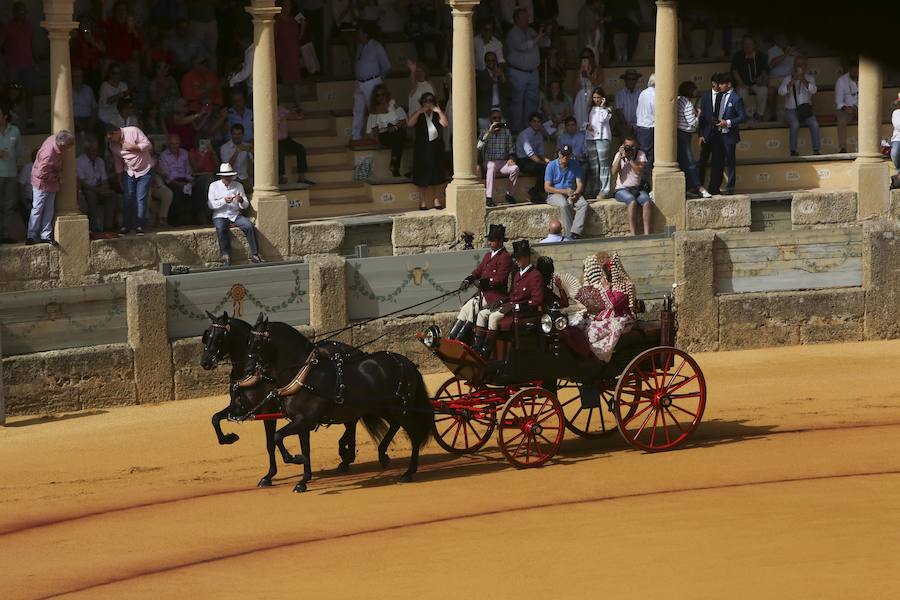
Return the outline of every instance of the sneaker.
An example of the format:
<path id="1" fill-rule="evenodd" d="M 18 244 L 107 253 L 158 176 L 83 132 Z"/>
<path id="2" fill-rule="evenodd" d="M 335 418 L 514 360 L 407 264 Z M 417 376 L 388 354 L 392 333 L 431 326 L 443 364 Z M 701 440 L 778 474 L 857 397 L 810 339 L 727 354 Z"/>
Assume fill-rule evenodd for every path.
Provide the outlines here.
<path id="1" fill-rule="evenodd" d="M 489 207 L 495 207 L 496 205 L 492 199 L 493 198 L 487 197 L 486 198 L 486 206 Z"/>
<path id="2" fill-rule="evenodd" d="M 55 247 L 58 246 L 57 242 L 53 239 L 46 239 L 42 238 L 38 241 L 43 244 L 47 244 Z"/>
<path id="3" fill-rule="evenodd" d="M 710 198 L 713 196 L 706 190 L 704 190 L 700 192 L 701 197 L 704 198 Z"/>
<path id="4" fill-rule="evenodd" d="M 222 258 L 225 267 L 226 266 L 231 266 L 231 260 L 229 255 L 223 255 Z"/>
<path id="5" fill-rule="evenodd" d="M 144 231 L 142 227 L 137 227 L 135 231 L 137 235 L 144 235 Z"/>
<path id="6" fill-rule="evenodd" d="M 517 203 L 517 202 L 516 198 L 512 195 L 508 193 L 505 196 L 505 200 L 507 204 L 513 204 Z"/>
<path id="7" fill-rule="evenodd" d="M 250 258 L 251 263 L 258 264 L 262 263 L 265 261 L 257 254 L 253 254 Z"/>

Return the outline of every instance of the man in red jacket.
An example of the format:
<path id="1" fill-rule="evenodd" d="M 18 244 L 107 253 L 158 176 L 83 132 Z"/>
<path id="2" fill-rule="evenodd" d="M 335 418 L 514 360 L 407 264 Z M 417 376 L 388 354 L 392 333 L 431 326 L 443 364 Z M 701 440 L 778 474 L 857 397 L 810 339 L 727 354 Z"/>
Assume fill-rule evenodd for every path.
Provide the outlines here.
<path id="1" fill-rule="evenodd" d="M 498 330 L 510 330 L 513 324 L 513 311 L 522 314 L 532 313 L 540 309 L 544 300 L 544 289 L 543 275 L 532 265 L 530 246 L 528 240 L 520 240 L 513 243 L 513 255 L 518 267 L 514 275 L 510 294 L 507 299 L 479 312 L 477 320 L 476 337 L 473 346 L 485 359 L 490 356 L 494 349 Z"/>
<path id="2" fill-rule="evenodd" d="M 480 263 L 470 275 L 464 279 L 460 287 L 463 291 L 474 283 L 480 291 L 462 306 L 455 323 L 447 337 L 453 339 L 464 341 L 474 328 L 477 315 L 482 309 L 499 302 L 508 295 L 508 280 L 513 267 L 513 260 L 503 245 L 506 240 L 504 226 L 491 224 L 489 228 L 488 239 L 490 252 L 485 254 Z"/>

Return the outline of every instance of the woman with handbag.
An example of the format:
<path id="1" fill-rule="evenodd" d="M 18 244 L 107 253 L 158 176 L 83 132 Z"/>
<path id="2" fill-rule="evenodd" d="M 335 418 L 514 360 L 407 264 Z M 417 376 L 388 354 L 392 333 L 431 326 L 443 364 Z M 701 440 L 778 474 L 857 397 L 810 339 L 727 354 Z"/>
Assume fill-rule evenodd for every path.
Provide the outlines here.
<path id="1" fill-rule="evenodd" d="M 812 103 L 812 97 L 817 91 L 815 78 L 806 72 L 808 58 L 804 56 L 796 56 L 792 73 L 784 78 L 778 90 L 779 95 L 786 97 L 785 102 L 785 120 L 789 126 L 789 143 L 791 156 L 798 156 L 798 134 L 801 123 L 809 128 L 812 142 L 813 154 L 819 156 L 821 148 L 819 125 L 815 116 Z"/>

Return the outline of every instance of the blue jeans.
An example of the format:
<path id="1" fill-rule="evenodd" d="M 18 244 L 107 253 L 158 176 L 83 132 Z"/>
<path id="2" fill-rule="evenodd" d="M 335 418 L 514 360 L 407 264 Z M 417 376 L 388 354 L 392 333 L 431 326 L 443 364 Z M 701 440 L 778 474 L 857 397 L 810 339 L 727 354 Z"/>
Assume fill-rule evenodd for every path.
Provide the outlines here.
<path id="1" fill-rule="evenodd" d="M 900 141 L 893 141 L 891 145 L 890 157 L 897 172 L 900 173 Z"/>
<path id="2" fill-rule="evenodd" d="M 539 99 L 539 75 L 537 69 L 527 72 L 509 66 L 507 73 L 511 88 L 511 101 L 509 125 L 514 132 L 521 132 L 527 125 L 528 115 L 538 111 Z"/>
<path id="3" fill-rule="evenodd" d="M 791 152 L 797 152 L 798 133 L 801 124 L 797 117 L 795 109 L 785 109 L 785 120 L 789 126 L 789 144 Z M 814 115 L 805 120 L 804 124 L 809 128 L 811 137 L 813 150 L 817 152 L 821 149 L 819 125 Z"/>
<path id="4" fill-rule="evenodd" d="M 230 254 L 230 238 L 229 227 L 232 222 L 225 218 L 214 218 L 213 221 L 215 226 L 219 248 L 222 255 L 226 255 Z M 259 254 L 254 226 L 245 216 L 238 216 L 234 223 L 246 236 L 251 251 L 251 255 L 255 255 Z"/>
<path id="5" fill-rule="evenodd" d="M 640 206 L 643 206 L 651 201 L 648 193 L 644 191 L 640 191 L 635 194 L 637 190 L 633 188 L 623 188 L 616 190 L 614 196 L 616 200 L 627 205 L 633 202 L 637 201 Z"/>
<path id="6" fill-rule="evenodd" d="M 33 199 L 31 212 L 28 220 L 27 233 L 27 238 L 34 240 L 38 239 L 38 233 L 41 239 L 47 240 L 52 238 L 52 223 L 55 213 L 55 204 L 56 192 L 48 192 L 37 188 L 33 188 Z"/>
<path id="7" fill-rule="evenodd" d="M 146 221 L 146 213 L 152 176 L 152 171 L 138 177 L 126 175 L 126 188 L 125 193 L 122 199 L 122 218 L 123 228 L 127 230 L 131 229 L 133 224 L 135 200 L 137 205 L 137 227 L 144 228 Z"/>
<path id="8" fill-rule="evenodd" d="M 680 168 L 684 172 L 686 180 L 686 189 L 689 191 L 696 191 L 702 185 L 700 179 L 697 167 L 694 161 L 692 153 L 692 141 L 693 133 L 679 130 L 677 132 L 677 158 Z"/>

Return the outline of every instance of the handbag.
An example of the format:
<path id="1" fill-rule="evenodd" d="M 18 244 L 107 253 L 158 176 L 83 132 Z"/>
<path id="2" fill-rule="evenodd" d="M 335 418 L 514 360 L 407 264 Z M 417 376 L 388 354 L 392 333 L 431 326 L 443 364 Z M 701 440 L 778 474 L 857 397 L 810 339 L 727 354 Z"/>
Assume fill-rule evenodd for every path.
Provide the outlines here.
<path id="1" fill-rule="evenodd" d="M 307 42 L 301 46 L 300 50 L 303 63 L 307 72 L 311 74 L 319 72 L 321 68 L 313 42 Z"/>
<path id="2" fill-rule="evenodd" d="M 813 116 L 813 105 L 810 103 L 804 103 L 800 104 L 797 99 L 796 84 L 792 86 L 793 95 L 795 102 L 797 119 L 802 123 Z"/>

